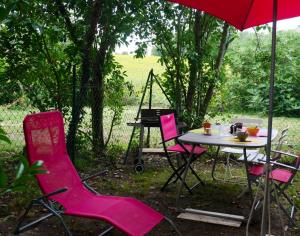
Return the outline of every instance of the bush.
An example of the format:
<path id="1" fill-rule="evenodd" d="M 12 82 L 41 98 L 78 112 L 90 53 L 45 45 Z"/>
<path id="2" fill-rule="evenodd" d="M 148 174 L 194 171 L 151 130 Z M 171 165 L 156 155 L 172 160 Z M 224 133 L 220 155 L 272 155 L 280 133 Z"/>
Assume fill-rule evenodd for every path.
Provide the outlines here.
<path id="1" fill-rule="evenodd" d="M 259 34 L 257 40 L 254 34 L 248 33 L 242 33 L 239 40 L 233 43 L 227 55 L 226 61 L 227 65 L 226 75 L 227 79 L 225 84 L 216 99 L 222 108 L 227 111 L 242 112 L 256 112 L 267 113 L 269 101 L 269 87 L 271 47 L 271 39 L 269 34 Z M 300 36 L 299 32 L 290 31 L 286 32 L 279 32 L 277 40 L 276 67 L 276 71 L 274 105 L 274 115 L 295 116 L 300 115 L 300 47 L 298 41 Z"/>

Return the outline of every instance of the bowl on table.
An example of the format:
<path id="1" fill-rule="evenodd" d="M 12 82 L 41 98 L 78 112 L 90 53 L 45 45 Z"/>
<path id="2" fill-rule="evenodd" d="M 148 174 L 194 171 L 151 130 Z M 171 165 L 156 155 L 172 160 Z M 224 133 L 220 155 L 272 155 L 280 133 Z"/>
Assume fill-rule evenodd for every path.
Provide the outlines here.
<path id="1" fill-rule="evenodd" d="M 239 131 L 235 133 L 237 134 L 236 135 L 237 139 L 241 142 L 245 142 L 248 136 L 248 133 L 244 131 Z"/>
<path id="2" fill-rule="evenodd" d="M 257 127 L 249 127 L 248 126 L 247 131 L 250 136 L 257 136 L 258 132 L 259 132 L 259 128 Z"/>

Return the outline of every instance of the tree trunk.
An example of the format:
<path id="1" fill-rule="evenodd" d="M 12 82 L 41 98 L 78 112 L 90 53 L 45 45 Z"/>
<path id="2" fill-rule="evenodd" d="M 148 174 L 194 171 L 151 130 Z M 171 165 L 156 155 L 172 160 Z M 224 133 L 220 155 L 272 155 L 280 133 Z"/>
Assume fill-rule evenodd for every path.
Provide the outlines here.
<path id="1" fill-rule="evenodd" d="M 213 95 L 215 86 L 217 81 L 220 79 L 220 72 L 224 57 L 225 54 L 228 46 L 229 30 L 229 25 L 225 22 L 223 26 L 222 36 L 220 42 L 218 54 L 216 59 L 216 63 L 214 69 L 215 74 L 216 78 L 213 82 L 210 83 L 208 88 L 204 99 L 200 108 L 199 116 L 203 119 L 207 111 L 208 107 Z"/>
<path id="2" fill-rule="evenodd" d="M 201 47 L 201 14 L 200 10 L 195 12 L 194 33 L 194 44 L 196 56 L 192 56 L 189 61 L 190 67 L 189 83 L 188 88 L 186 104 L 186 108 L 189 113 L 192 113 L 195 99 L 195 95 L 199 70 Z"/>
<path id="3" fill-rule="evenodd" d="M 69 131 L 67 135 L 67 146 L 68 152 L 73 162 L 75 159 L 75 143 L 76 133 L 80 119 L 80 115 L 82 111 L 84 102 L 86 99 L 87 91 L 88 87 L 88 83 L 90 75 L 90 51 L 86 49 L 83 57 L 82 60 L 82 74 L 79 93 L 76 97 L 74 106 L 72 108 L 72 116 L 71 121 L 69 125 Z"/>
<path id="4" fill-rule="evenodd" d="M 176 110 L 177 114 L 181 114 L 181 104 L 182 100 L 181 93 L 182 88 L 181 90 L 180 75 L 181 77 L 180 73 L 180 69 L 178 65 L 176 68 L 175 87 L 176 95 L 175 93 L 176 105 L 175 103 L 176 107 Z"/>
<path id="5" fill-rule="evenodd" d="M 104 146 L 104 134 L 103 121 L 104 99 L 104 81 L 103 62 L 102 57 L 106 57 L 100 52 L 97 53 L 96 59 L 93 64 L 93 68 L 92 91 L 92 139 L 93 153 L 94 157 L 99 157 L 103 154 Z"/>
<path id="6" fill-rule="evenodd" d="M 87 86 L 89 81 L 91 65 L 90 64 L 90 53 L 97 31 L 97 25 L 100 17 L 101 9 L 101 0 L 95 0 L 91 9 L 90 22 L 89 27 L 87 30 L 83 41 L 79 41 L 76 30 L 74 26 L 71 22 L 70 15 L 61 0 L 54 0 L 57 6 L 60 13 L 64 19 L 66 27 L 69 33 L 71 39 L 78 48 L 82 50 L 82 62 L 81 67 L 82 73 L 79 92 L 76 97 L 75 105 L 72 109 L 72 116 L 67 137 L 67 146 L 68 152 L 73 162 L 75 158 L 75 143 L 76 133 L 80 119 L 80 117 L 86 97 L 87 93 Z"/>

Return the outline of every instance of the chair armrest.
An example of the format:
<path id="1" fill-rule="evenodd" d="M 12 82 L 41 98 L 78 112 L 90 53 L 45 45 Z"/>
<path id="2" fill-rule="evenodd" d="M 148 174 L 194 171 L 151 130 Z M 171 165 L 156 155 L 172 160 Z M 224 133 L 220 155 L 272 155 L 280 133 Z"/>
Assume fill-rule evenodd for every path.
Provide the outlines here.
<path id="1" fill-rule="evenodd" d="M 38 201 L 52 196 L 65 192 L 69 189 L 65 188 L 61 188 L 63 189 L 59 189 L 55 191 L 42 196 L 37 198 L 36 200 Z"/>
<path id="2" fill-rule="evenodd" d="M 292 166 L 287 165 L 282 163 L 276 162 L 271 161 L 271 163 L 275 165 L 276 166 L 278 166 L 286 168 L 293 170 L 298 170 L 296 171 L 300 170 Z"/>
<path id="3" fill-rule="evenodd" d="M 162 144 L 168 142 L 175 139 L 176 140 L 181 136 L 183 135 L 178 135 L 174 137 L 163 141 L 159 143 Z"/>
<path id="4" fill-rule="evenodd" d="M 278 162 L 274 161 L 270 161 L 271 164 L 277 166 L 287 168 L 293 170 L 295 170 L 300 171 L 300 169 L 294 168 L 296 167 L 291 166 Z M 266 160 L 261 159 L 257 159 L 260 161 L 264 163 L 266 163 Z"/>
<path id="5" fill-rule="evenodd" d="M 298 158 L 298 156 L 294 154 L 290 153 L 277 150 L 272 150 L 273 154 L 274 153 L 290 156 L 293 157 Z"/>
<path id="6" fill-rule="evenodd" d="M 106 175 L 108 172 L 108 170 L 104 170 L 102 171 L 101 171 L 97 173 L 91 175 L 87 177 L 82 179 L 82 182 L 84 182 L 90 179 L 100 176 Z"/>

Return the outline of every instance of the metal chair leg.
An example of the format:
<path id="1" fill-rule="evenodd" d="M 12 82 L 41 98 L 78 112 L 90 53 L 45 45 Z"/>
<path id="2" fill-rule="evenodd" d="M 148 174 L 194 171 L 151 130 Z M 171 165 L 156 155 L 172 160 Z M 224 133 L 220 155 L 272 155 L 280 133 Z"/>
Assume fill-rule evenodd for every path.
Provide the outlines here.
<path id="1" fill-rule="evenodd" d="M 169 163 L 173 171 L 179 180 L 182 181 L 184 185 L 191 195 L 192 193 L 192 192 L 190 188 L 189 188 L 187 184 L 182 178 L 180 173 L 178 173 L 178 168 L 177 170 L 171 161 L 169 157 L 167 157 Z M 162 192 L 168 184 L 166 183 L 161 189 Z M 185 164 L 184 165 L 185 167 Z"/>
<path id="2" fill-rule="evenodd" d="M 182 235 L 178 229 L 175 224 L 172 220 L 165 216 L 166 217 L 164 217 L 167 222 L 169 222 L 169 223 L 171 226 L 175 231 L 178 236 L 182 236 Z"/>
<path id="3" fill-rule="evenodd" d="M 194 169 L 190 166 L 189 167 L 192 173 L 196 178 L 199 182 L 200 183 L 202 183 L 200 184 L 204 186 L 205 184 L 202 180 L 197 174 Z"/>
<path id="4" fill-rule="evenodd" d="M 103 236 L 111 232 L 114 228 L 113 226 L 109 226 L 109 227 L 98 235 L 99 236 Z"/>
<path id="5" fill-rule="evenodd" d="M 42 205 L 56 216 L 59 218 L 62 224 L 66 231 L 69 236 L 72 236 L 72 234 L 67 226 L 64 221 L 60 213 L 56 211 L 47 205 L 46 203 L 42 202 L 41 203 Z"/>
<path id="6" fill-rule="evenodd" d="M 168 185 L 174 183 L 175 183 L 179 180 L 178 175 L 177 177 L 176 172 L 173 172 L 172 174 L 166 182 L 163 188 L 161 189 L 163 189 Z M 177 170 L 178 173 L 179 171 L 179 175 L 183 175 L 182 174 L 184 170 L 185 165 L 180 166 Z M 171 183 L 171 181 L 176 175 L 176 179 L 174 179 Z"/>
<path id="7" fill-rule="evenodd" d="M 57 212 L 46 204 L 46 202 L 33 200 L 28 206 L 25 211 L 23 215 L 22 215 L 16 228 L 14 232 L 14 234 L 19 234 L 42 222 L 43 221 L 53 216 L 57 216 L 60 220 L 63 226 L 67 232 L 69 236 L 72 236 L 72 234 L 66 225 L 61 216 L 60 213 Z M 23 226 L 21 226 L 30 210 L 34 205 L 41 205 L 45 207 L 49 212 L 49 213 L 43 216 L 36 220 L 32 221 L 29 223 Z"/>
<path id="8" fill-rule="evenodd" d="M 27 207 L 24 213 L 20 218 L 16 228 L 14 231 L 14 234 L 18 234 L 24 231 L 25 230 L 24 227 L 26 226 L 21 227 L 22 224 L 25 218 L 33 205 L 33 200 Z M 28 227 L 29 229 L 29 226 Z"/>

